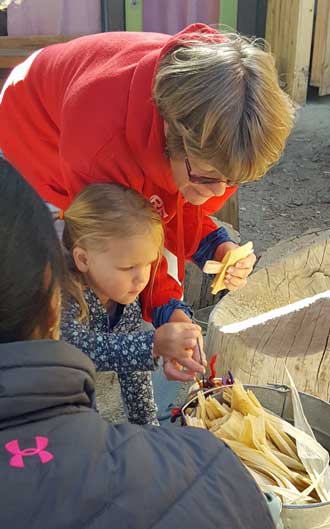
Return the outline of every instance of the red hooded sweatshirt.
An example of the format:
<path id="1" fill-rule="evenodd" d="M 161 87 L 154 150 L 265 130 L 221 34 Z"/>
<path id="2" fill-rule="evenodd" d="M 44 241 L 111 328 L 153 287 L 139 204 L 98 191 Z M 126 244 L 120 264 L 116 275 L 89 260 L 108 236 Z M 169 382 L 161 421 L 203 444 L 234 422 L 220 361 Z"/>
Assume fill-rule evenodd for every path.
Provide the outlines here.
<path id="1" fill-rule="evenodd" d="M 191 259 L 203 238 L 217 228 L 207 215 L 221 208 L 236 188 L 228 188 L 224 196 L 210 199 L 202 207 L 185 203 L 173 180 L 169 161 L 165 155 L 164 123 L 152 99 L 153 80 L 160 58 L 192 32 L 201 31 L 201 38 L 211 40 L 224 38 L 216 31 L 201 23 L 190 26 L 174 37 L 162 34 L 117 32 L 85 36 L 66 43 L 51 46 L 42 50 L 17 67 L 6 85 L 0 100 L 0 146 L 6 157 L 20 172 L 46 201 L 65 209 L 81 189 L 90 183 L 114 182 L 134 188 L 152 202 L 165 222 L 166 248 L 178 258 L 179 280 L 183 281 L 185 259 Z M 170 298 L 181 299 L 182 286 L 167 274 L 167 262 L 163 259 L 152 288 L 147 287 L 142 297 L 144 317 L 149 320 L 153 308 L 166 304 Z"/>

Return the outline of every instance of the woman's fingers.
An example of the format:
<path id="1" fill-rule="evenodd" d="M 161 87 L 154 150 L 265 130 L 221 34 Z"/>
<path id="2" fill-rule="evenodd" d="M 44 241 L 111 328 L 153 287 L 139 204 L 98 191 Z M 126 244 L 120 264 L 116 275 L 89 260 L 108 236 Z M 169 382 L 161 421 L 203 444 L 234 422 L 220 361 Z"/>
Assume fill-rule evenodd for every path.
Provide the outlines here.
<path id="1" fill-rule="evenodd" d="M 198 337 L 194 338 L 189 338 L 184 339 L 184 348 L 187 349 L 192 349 L 196 346 L 198 338 Z"/>
<path id="2" fill-rule="evenodd" d="M 225 280 L 225 283 L 227 287 L 229 290 L 241 288 L 247 283 L 247 279 L 245 278 L 242 279 L 233 276 Z"/>
<path id="3" fill-rule="evenodd" d="M 185 350 L 186 349 L 192 349 L 196 347 L 198 339 L 202 342 L 202 338 L 201 329 L 199 326 L 194 326 L 196 327 L 189 330 L 184 331 L 183 335 L 182 333 L 181 343 Z"/>
<path id="4" fill-rule="evenodd" d="M 253 269 L 253 267 L 256 261 L 256 257 L 255 254 L 252 254 L 247 257 L 237 262 L 236 265 L 229 267 L 226 272 L 225 281 L 226 286 L 230 290 L 235 290 L 241 288 L 245 286 L 247 277 L 249 276 Z"/>
<path id="5" fill-rule="evenodd" d="M 182 370 L 182 367 L 176 367 L 179 365 L 175 362 L 170 361 L 166 361 L 165 360 L 163 370 L 164 368 L 164 373 L 167 379 L 170 380 L 175 380 L 185 382 L 194 380 L 194 374 L 193 372 L 185 371 Z"/>
<path id="6" fill-rule="evenodd" d="M 187 369 L 195 373 L 205 374 L 205 368 L 203 364 L 201 364 L 199 359 L 197 360 L 193 358 L 189 358 L 185 359 L 182 359 L 182 361 L 180 361 L 181 365 Z"/>

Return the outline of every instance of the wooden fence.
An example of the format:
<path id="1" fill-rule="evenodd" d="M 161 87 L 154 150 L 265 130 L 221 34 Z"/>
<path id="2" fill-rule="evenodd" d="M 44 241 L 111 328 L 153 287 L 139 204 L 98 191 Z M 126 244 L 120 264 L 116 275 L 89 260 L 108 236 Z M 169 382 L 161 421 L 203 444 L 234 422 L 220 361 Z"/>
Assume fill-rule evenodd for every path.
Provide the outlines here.
<path id="1" fill-rule="evenodd" d="M 330 0 L 268 0 L 266 28 L 266 39 L 270 46 L 275 58 L 277 67 L 282 85 L 294 101 L 299 104 L 305 104 L 307 96 L 308 84 L 319 87 L 319 95 L 330 94 Z"/>

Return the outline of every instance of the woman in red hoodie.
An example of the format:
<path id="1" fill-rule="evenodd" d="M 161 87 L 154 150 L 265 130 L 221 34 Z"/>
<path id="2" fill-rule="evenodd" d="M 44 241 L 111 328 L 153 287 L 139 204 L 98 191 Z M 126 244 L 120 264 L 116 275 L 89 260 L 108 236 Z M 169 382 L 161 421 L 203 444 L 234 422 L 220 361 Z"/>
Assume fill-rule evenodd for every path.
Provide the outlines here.
<path id="1" fill-rule="evenodd" d="M 293 106 L 279 86 L 272 56 L 257 45 L 239 36 L 222 35 L 216 30 L 202 24 L 194 24 L 175 36 L 149 33 L 107 33 L 82 37 L 66 43 L 54 45 L 35 53 L 12 72 L 0 97 L 0 146 L 5 156 L 25 177 L 45 200 L 64 210 L 84 186 L 97 182 L 116 182 L 136 189 L 151 201 L 164 220 L 166 233 L 166 257 L 175 261 L 175 268 L 170 271 L 165 257 L 153 287 L 145 290 L 142 301 L 144 317 L 158 326 L 166 321 L 181 321 L 191 317 L 190 309 L 181 302 L 185 260 L 192 260 L 202 268 L 207 259 L 221 260 L 226 252 L 235 246 L 223 228 L 218 229 L 208 215 L 221 207 L 241 183 L 259 179 L 280 157 L 293 122 Z M 254 264 L 255 256 L 251 255 L 229 271 L 226 280 L 229 291 L 243 286 Z"/>

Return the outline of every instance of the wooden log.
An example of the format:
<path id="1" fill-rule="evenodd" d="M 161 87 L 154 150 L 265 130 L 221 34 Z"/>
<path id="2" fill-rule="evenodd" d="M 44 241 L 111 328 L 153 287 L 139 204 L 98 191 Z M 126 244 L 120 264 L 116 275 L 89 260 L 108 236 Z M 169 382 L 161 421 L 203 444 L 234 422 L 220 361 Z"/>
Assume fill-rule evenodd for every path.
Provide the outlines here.
<path id="1" fill-rule="evenodd" d="M 268 267 L 279 262 L 279 261 L 291 256 L 293 254 L 303 250 L 307 250 L 317 244 L 321 244 L 330 239 L 330 230 L 311 229 L 298 236 L 293 236 L 286 240 L 280 242 L 269 248 L 262 254 L 255 267 L 255 271 L 261 268 Z"/>
<path id="2" fill-rule="evenodd" d="M 270 44 L 282 84 L 293 100 L 299 104 L 305 103 L 307 94 L 308 78 L 312 39 L 314 8 L 315 0 L 268 0 L 268 4 L 266 24 L 266 41 Z"/>
<path id="3" fill-rule="evenodd" d="M 220 376 L 231 370 L 235 376 L 245 383 L 262 384 L 275 383 L 282 384 L 287 382 L 285 367 L 289 369 L 299 390 L 313 394 L 326 400 L 330 398 L 330 240 L 324 239 L 312 245 L 286 255 L 276 263 L 270 264 L 258 270 L 250 279 L 245 289 L 226 295 L 212 312 L 206 340 L 206 349 L 209 357 L 218 352 L 217 369 Z M 263 324 L 259 318 L 263 314 Z M 294 304 L 300 302 L 300 307 Z M 320 296 L 316 295 L 326 292 Z"/>

